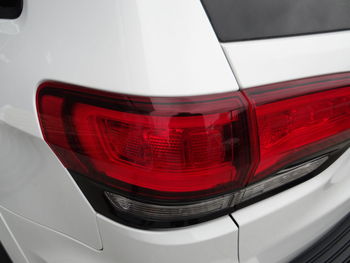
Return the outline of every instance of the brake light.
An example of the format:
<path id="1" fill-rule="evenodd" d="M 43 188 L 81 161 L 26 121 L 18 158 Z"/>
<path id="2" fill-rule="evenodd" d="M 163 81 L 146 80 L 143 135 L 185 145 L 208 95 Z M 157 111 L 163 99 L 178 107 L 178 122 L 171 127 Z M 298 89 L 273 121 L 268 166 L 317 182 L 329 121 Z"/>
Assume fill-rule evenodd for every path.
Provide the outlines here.
<path id="1" fill-rule="evenodd" d="M 350 139 L 350 74 L 335 75 L 282 83 L 223 94 L 177 98 L 149 98 L 108 93 L 55 82 L 47 82 L 40 86 L 37 98 L 39 118 L 45 139 L 61 161 L 77 180 L 93 186 L 81 186 L 92 203 L 102 205 L 106 198 L 116 212 L 112 217 L 134 226 L 165 227 L 190 224 L 208 219 L 231 211 L 238 205 L 271 190 L 306 176 L 329 164 L 332 156 L 347 148 L 346 142 Z M 95 207 L 99 212 L 110 215 L 109 208 Z"/>
<path id="2" fill-rule="evenodd" d="M 134 192 L 136 186 L 138 194 L 161 199 L 170 199 L 199 198 L 233 187 L 241 188 L 249 161 L 249 148 L 243 149 L 248 143 L 245 110 L 245 98 L 239 93 L 181 98 L 148 98 L 110 94 L 102 92 L 83 90 L 60 84 L 58 89 L 56 83 L 45 83 L 52 88 L 42 88 L 39 93 L 39 112 L 45 138 L 67 168 L 85 175 L 104 183 L 128 192 Z"/>
<path id="3" fill-rule="evenodd" d="M 275 172 L 289 164 L 314 154 L 345 141 L 350 138 L 350 95 L 349 74 L 339 74 L 331 78 L 327 77 L 321 77 L 288 82 L 249 89 L 245 91 L 246 96 L 248 97 L 254 110 L 257 124 L 257 133 L 259 136 L 259 143 L 260 161 L 252 181 L 255 181 Z"/>

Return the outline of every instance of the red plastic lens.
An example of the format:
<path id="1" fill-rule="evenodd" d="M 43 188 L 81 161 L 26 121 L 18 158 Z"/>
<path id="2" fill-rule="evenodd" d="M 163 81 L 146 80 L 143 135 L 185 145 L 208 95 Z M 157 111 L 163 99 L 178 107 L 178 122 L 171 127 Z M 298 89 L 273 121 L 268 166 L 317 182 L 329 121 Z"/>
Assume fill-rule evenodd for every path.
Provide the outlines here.
<path id="1" fill-rule="evenodd" d="M 231 93 L 219 95 L 178 98 L 147 98 L 117 95 L 94 91 L 94 94 L 80 93 L 80 89 L 75 87 L 55 88 L 57 83 L 44 84 L 50 88 L 42 88 L 39 94 L 39 112 L 45 138 L 67 168 L 126 191 L 135 191 L 133 187 L 155 191 L 152 195 L 158 198 L 180 198 L 184 196 L 198 198 L 225 190 L 242 187 L 247 171 L 249 159 L 249 148 L 245 148 L 248 144 L 245 110 L 245 98 L 239 93 Z M 49 126 L 55 126 L 53 131 Z M 139 189 L 138 194 L 144 194 Z"/>
<path id="2" fill-rule="evenodd" d="M 167 98 L 128 96 L 93 90 L 55 82 L 48 82 L 41 85 L 37 97 L 39 118 L 45 139 L 66 168 L 73 172 L 98 182 L 103 194 L 120 213 L 139 219 L 145 217 L 152 221 L 182 220 L 203 217 L 231 209 L 236 205 L 306 176 L 320 168 L 329 165 L 334 152 L 345 150 L 350 139 L 350 73 L 292 81 L 248 89 L 244 91 L 213 95 L 176 98 Z"/>
<path id="3" fill-rule="evenodd" d="M 331 77 L 325 77 L 313 78 L 290 82 L 280 83 L 263 87 L 252 88 L 245 91 L 254 108 L 257 125 L 257 133 L 259 136 L 259 145 L 260 161 L 252 181 L 255 181 L 275 172 L 288 165 L 303 158 L 314 154 L 345 141 L 350 138 L 350 91 L 349 78 L 348 74 L 340 74 Z"/>

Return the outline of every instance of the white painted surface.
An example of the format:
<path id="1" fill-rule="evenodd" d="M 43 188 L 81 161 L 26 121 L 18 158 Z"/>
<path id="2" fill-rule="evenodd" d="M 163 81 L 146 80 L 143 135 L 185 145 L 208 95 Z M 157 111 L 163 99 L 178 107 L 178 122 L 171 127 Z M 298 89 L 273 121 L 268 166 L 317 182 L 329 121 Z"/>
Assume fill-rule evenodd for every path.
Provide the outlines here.
<path id="1" fill-rule="evenodd" d="M 262 263 L 287 262 L 307 248 L 350 211 L 350 175 L 350 152 L 348 151 L 330 167 L 314 178 L 308 181 L 272 197 L 240 210 L 232 214 L 239 226 L 239 254 L 241 263 Z M 273 83 L 321 75 L 350 71 L 350 31 L 271 39 L 222 44 L 236 78 L 242 89 Z"/>
<path id="2" fill-rule="evenodd" d="M 19 245 L 10 229 L 9 228 L 7 224 L 0 211 L 0 231 L 1 243 L 9 256 L 12 260 L 13 262 L 18 263 L 29 263 L 29 262 L 22 249 Z"/>
<path id="3" fill-rule="evenodd" d="M 308 247 L 345 216 L 350 210 L 350 178 L 349 174 L 350 168 L 350 150 L 349 150 L 323 172 L 308 181 L 274 196 L 245 208 L 237 211 L 232 214 L 239 226 L 239 254 L 241 263 L 249 263 L 256 262 L 263 263 L 288 262 Z"/>
<path id="4" fill-rule="evenodd" d="M 13 21 L 0 20 L 0 200 L 1 212 L 6 221 L 1 223 L 0 229 L 4 229 L 7 224 L 30 260 L 35 263 L 52 262 L 126 262 L 196 262 L 233 263 L 238 261 L 238 234 L 236 226 L 228 216 L 198 225 L 178 230 L 157 232 L 136 230 L 110 221 L 101 216 L 97 216 L 69 175 L 42 139 L 36 116 L 35 95 L 38 84 L 45 80 L 56 80 L 108 91 L 147 96 L 184 96 L 216 93 L 237 90 L 238 86 L 199 0 L 92 0 L 60 1 L 26 0 L 23 16 Z M 292 257 L 330 227 L 349 211 L 349 152 L 330 168 L 320 175 L 309 181 L 273 197 L 241 210 L 233 214 L 240 226 L 239 250 L 241 262 L 280 262 Z M 350 71 L 350 32 L 340 32 L 327 34 L 222 44 L 242 88 L 318 75 Z M 15 251 L 17 244 L 8 236 L 3 240 L 11 251 Z"/>
<path id="5" fill-rule="evenodd" d="M 196 0 L 99 0 L 62 0 L 58 1 L 26 0 L 23 13 L 18 20 L 0 20 L 0 200 L 0 205 L 23 217 L 71 237 L 97 249 L 102 247 L 96 221 L 96 214 L 67 172 L 43 140 L 36 116 L 35 97 L 37 87 L 43 80 L 55 80 L 113 92 L 150 96 L 175 96 L 198 95 L 237 90 L 238 88 L 229 65 L 212 29 L 200 2 Z"/>
<path id="6" fill-rule="evenodd" d="M 73 237 L 95 248 L 102 248 L 96 220 L 96 214 L 79 189 L 75 184 L 69 173 L 65 169 L 59 162 L 51 150 L 42 139 L 36 137 L 14 128 L 0 120 L 0 158 L 1 162 L 0 169 L 0 205 L 14 212 L 15 213 L 58 231 Z"/>
<path id="7" fill-rule="evenodd" d="M 115 92 L 147 96 L 184 96 L 216 93 L 237 90 L 238 87 L 221 47 L 218 42 L 200 2 L 196 0 L 104 0 L 96 1 L 92 0 L 60 1 L 31 0 L 25 2 L 23 14 L 16 20 L 0 20 L 0 72 L 1 86 L 0 107 L 7 105 L 34 113 L 33 101 L 38 84 L 45 80 L 55 80 Z"/>
<path id="8" fill-rule="evenodd" d="M 301 36 L 281 38 L 230 43 L 226 43 L 222 44 L 241 88 L 247 88 L 272 83 L 302 78 L 320 75 L 350 71 L 350 31 L 344 31 L 332 33 L 320 34 Z"/>
<path id="9" fill-rule="evenodd" d="M 104 246 L 103 250 L 95 250 L 67 236 L 29 221 L 6 210 L 0 210 L 18 242 L 23 248 L 30 262 L 35 263 L 51 262 L 56 263 L 134 263 L 144 262 L 155 263 L 191 263 L 195 262 L 208 263 L 238 263 L 237 250 L 238 232 L 236 226 L 232 223 L 232 219 L 227 216 L 192 227 L 179 230 L 169 231 L 145 231 L 126 227 L 99 216 L 98 220 L 101 228 L 101 235 L 103 240 Z"/>
<path id="10" fill-rule="evenodd" d="M 56 1 L 32 0 L 25 2 L 23 13 L 18 20 L 0 20 L 0 107 L 11 107 L 18 114 L 12 114 L 13 120 L 6 119 L 20 128 L 40 136 L 39 128 L 30 121 L 27 128 L 19 121 L 29 114 L 35 115 L 34 100 L 37 87 L 43 80 L 55 80 L 120 93 L 148 96 L 183 96 L 207 94 L 237 90 L 238 87 L 221 47 L 218 42 L 200 2 L 196 0 L 145 0 L 77 0 L 73 2 L 68 0 Z"/>
<path id="11" fill-rule="evenodd" d="M 112 256 L 117 254 L 120 262 L 128 262 L 177 263 L 181 262 L 186 263 L 198 262 L 203 263 L 234 263 L 238 262 L 238 229 L 229 216 L 225 216 L 211 221 L 185 228 L 166 231 L 147 231 L 132 229 L 113 222 L 101 216 L 97 216 L 104 245 L 104 249 Z"/>

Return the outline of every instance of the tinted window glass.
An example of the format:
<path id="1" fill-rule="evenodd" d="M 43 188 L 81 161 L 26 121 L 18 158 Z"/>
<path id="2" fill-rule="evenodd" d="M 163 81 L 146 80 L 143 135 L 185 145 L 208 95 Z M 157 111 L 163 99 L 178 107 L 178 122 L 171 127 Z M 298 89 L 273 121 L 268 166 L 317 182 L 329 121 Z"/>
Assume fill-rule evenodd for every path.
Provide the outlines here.
<path id="1" fill-rule="evenodd" d="M 21 0 L 0 0 L 0 19 L 14 19 L 19 17 L 22 11 L 23 3 L 23 1 Z"/>
<path id="2" fill-rule="evenodd" d="M 201 0 L 206 10 L 219 39 L 223 42 L 285 36 L 325 32 L 350 29 L 350 0 Z"/>

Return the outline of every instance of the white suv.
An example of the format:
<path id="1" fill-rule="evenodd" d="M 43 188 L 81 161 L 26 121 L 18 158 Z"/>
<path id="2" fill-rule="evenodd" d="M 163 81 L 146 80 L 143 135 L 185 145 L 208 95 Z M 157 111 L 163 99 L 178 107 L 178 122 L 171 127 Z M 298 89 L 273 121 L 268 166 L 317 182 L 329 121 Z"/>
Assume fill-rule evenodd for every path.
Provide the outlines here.
<path id="1" fill-rule="evenodd" d="M 175 263 L 179 262 L 204 263 L 348 262 L 350 258 L 350 153 L 350 33 L 350 6 L 347 0 L 248 0 L 50 0 L 0 0 L 0 255 L 5 252 L 14 263 L 108 263 Z"/>

